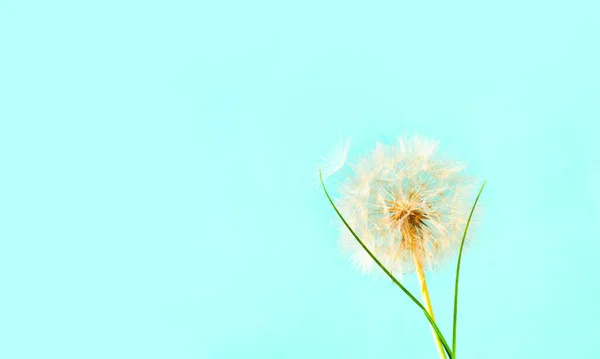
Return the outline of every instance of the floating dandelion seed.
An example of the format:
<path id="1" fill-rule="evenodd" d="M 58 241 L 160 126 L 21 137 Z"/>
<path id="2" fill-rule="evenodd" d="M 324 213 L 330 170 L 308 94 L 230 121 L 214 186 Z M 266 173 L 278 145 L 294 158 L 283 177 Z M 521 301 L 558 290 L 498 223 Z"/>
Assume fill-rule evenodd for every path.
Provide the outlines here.
<path id="1" fill-rule="evenodd" d="M 425 305 L 432 318 L 433 314 L 423 269 L 434 267 L 451 253 L 458 252 L 471 208 L 469 203 L 474 194 L 473 181 L 462 173 L 465 166 L 440 158 L 436 152 L 439 142 L 416 136 L 411 138 L 400 138 L 395 145 L 388 146 L 378 143 L 370 155 L 360 158 L 350 169 L 340 186 L 338 204 L 339 209 L 349 225 L 372 253 L 392 274 L 399 275 L 413 271 L 417 273 Z M 341 243 L 350 252 L 352 261 L 364 272 L 370 272 L 376 263 L 343 225 L 341 232 Z M 440 357 L 445 357 L 442 345 L 434 334 Z M 339 170 L 344 166 L 337 161 L 335 171 Z M 345 162 L 347 150 L 346 146 L 343 158 Z M 327 176 L 333 173 L 329 169 Z"/>
<path id="2" fill-rule="evenodd" d="M 322 174 L 323 179 L 325 179 L 341 169 L 342 169 L 347 159 L 347 156 L 350 143 L 350 139 L 348 137 L 345 141 L 341 139 L 337 146 L 330 152 L 328 156 L 322 159 L 323 162 L 320 169 Z M 318 178 L 318 172 L 317 175 Z"/>

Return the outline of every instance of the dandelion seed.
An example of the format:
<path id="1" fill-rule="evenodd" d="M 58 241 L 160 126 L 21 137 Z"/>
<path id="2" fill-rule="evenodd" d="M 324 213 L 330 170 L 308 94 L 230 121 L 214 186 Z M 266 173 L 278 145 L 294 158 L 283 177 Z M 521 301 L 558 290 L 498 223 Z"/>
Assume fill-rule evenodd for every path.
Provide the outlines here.
<path id="1" fill-rule="evenodd" d="M 322 163 L 320 169 L 322 173 L 323 179 L 325 179 L 343 168 L 343 167 L 346 162 L 350 143 L 350 139 L 348 137 L 345 141 L 341 139 L 337 146 L 331 151 L 327 157 L 322 158 Z"/>

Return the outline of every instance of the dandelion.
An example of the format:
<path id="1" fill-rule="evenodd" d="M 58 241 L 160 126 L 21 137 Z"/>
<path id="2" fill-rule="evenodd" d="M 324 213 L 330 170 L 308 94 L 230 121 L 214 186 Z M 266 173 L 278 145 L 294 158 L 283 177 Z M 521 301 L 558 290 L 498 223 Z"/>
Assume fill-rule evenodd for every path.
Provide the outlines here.
<path id="1" fill-rule="evenodd" d="M 415 271 L 418 278 L 425 307 L 433 319 L 433 311 L 423 270 L 434 268 L 459 249 L 471 208 L 469 204 L 473 197 L 473 181 L 463 174 L 465 166 L 442 158 L 437 152 L 439 142 L 416 136 L 411 138 L 400 138 L 396 144 L 388 146 L 378 143 L 373 151 L 353 164 L 340 184 L 338 204 L 341 213 L 355 233 L 378 260 L 393 274 L 400 275 Z M 344 226 L 341 231 L 341 242 L 344 248 L 350 252 L 351 259 L 362 272 L 370 272 L 374 267 L 374 261 Z M 445 358 L 444 349 L 434 331 L 434 339 L 441 357 Z M 342 169 L 338 162 L 337 170 Z"/>

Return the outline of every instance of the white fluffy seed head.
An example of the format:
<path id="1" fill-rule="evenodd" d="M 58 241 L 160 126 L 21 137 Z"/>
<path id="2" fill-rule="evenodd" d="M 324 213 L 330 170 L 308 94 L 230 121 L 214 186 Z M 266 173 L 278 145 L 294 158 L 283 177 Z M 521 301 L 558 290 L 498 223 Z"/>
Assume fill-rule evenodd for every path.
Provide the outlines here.
<path id="1" fill-rule="evenodd" d="M 417 136 L 410 138 L 400 138 L 397 143 L 389 146 L 377 143 L 375 149 L 368 155 L 358 159 L 350 168 L 340 186 L 337 205 L 347 222 L 372 253 L 394 274 L 402 274 L 414 270 L 414 261 L 419 260 L 426 268 L 434 267 L 459 248 L 474 196 L 473 180 L 463 175 L 464 166 L 441 158 L 437 152 L 438 142 Z M 342 223 L 341 242 L 343 247 L 350 252 L 351 260 L 362 270 L 369 273 L 375 263 Z M 335 167 L 339 170 L 344 166 L 338 162 Z M 346 159 L 347 145 L 342 158 Z"/>

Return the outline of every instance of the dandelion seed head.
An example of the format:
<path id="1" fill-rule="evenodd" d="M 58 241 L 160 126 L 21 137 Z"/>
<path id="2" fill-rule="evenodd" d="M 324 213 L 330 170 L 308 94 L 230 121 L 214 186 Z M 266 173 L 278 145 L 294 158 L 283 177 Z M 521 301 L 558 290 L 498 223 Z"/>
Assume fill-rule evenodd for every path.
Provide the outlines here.
<path id="1" fill-rule="evenodd" d="M 442 158 L 438 154 L 438 141 L 416 136 L 411 138 L 400 138 L 397 143 L 387 146 L 378 142 L 370 154 L 358 159 L 355 164 L 348 166 L 352 169 L 341 183 L 338 202 L 340 210 L 350 226 L 377 258 L 394 274 L 402 274 L 414 270 L 414 258 L 418 259 L 425 266 L 431 268 L 439 264 L 449 255 L 458 250 L 470 211 L 470 205 L 474 193 L 473 180 L 463 174 L 465 166 Z M 341 228 L 340 240 L 344 249 L 348 251 L 352 262 L 363 272 L 371 272 L 375 263 L 345 227 Z"/>

